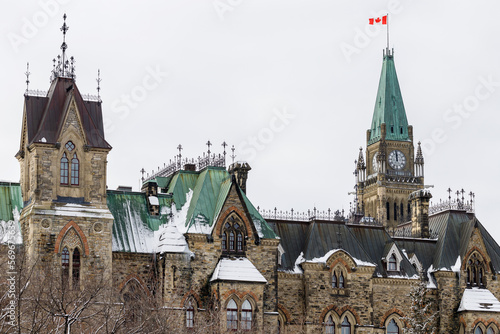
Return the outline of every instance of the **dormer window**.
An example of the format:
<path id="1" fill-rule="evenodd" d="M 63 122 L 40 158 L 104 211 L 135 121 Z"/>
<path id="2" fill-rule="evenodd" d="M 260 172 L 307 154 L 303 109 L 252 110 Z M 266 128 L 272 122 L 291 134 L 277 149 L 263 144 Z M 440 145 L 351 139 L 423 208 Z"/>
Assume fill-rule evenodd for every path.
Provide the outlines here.
<path id="1" fill-rule="evenodd" d="M 396 258 L 394 254 L 393 253 L 389 259 L 388 264 L 388 271 L 396 271 L 397 269 L 397 262 Z"/>
<path id="2" fill-rule="evenodd" d="M 242 254 L 245 249 L 245 239 L 246 233 L 243 222 L 236 215 L 232 215 L 224 222 L 221 238 L 221 248 L 223 252 L 227 253 Z"/>
<path id="3" fill-rule="evenodd" d="M 68 141 L 65 145 L 65 150 L 62 155 L 60 162 L 60 184 L 64 185 L 79 186 L 79 175 L 80 169 L 79 160 L 76 152 L 72 152 L 75 150 L 75 146 L 72 141 Z M 69 158 L 71 157 L 71 163 Z"/>

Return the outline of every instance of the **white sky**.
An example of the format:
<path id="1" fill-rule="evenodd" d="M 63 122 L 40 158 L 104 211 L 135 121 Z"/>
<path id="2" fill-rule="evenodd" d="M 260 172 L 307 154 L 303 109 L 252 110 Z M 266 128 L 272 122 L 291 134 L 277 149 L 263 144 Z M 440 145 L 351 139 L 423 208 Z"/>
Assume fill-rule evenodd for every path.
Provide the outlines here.
<path id="1" fill-rule="evenodd" d="M 366 131 L 370 126 L 386 41 L 384 28 L 365 38 L 368 18 L 387 12 L 391 13 L 391 47 L 395 47 L 395 62 L 409 122 L 414 126 L 414 139 L 424 141 L 426 184 L 433 185 L 434 199 L 447 198 L 447 187 L 476 192 L 476 215 L 498 241 L 500 237 L 495 190 L 499 190 L 500 140 L 496 133 L 500 124 L 500 48 L 498 39 L 500 3 L 496 1 L 339 1 L 257 0 L 177 1 L 98 1 L 43 0 L 39 1 L 9 1 L 0 14 L 2 75 L 0 79 L 1 118 L 0 125 L 0 180 L 19 181 L 19 166 L 14 156 L 19 149 L 26 65 L 30 61 L 30 89 L 48 90 L 53 58 L 60 52 L 62 15 L 67 13 L 69 55 L 77 59 L 77 83 L 81 92 L 95 94 L 97 69 L 101 70 L 106 139 L 114 147 L 108 158 L 108 186 L 128 185 L 139 189 L 140 168 L 152 171 L 177 154 L 176 145 L 183 144 L 183 156 L 196 157 L 205 151 L 208 138 L 215 144 L 211 151 L 222 152 L 222 141 L 236 146 L 237 160 L 248 160 L 252 168 L 248 182 L 248 195 L 255 205 L 269 209 L 349 209 L 354 182 L 352 174 L 359 147 L 366 147 Z M 357 52 L 348 56 L 341 50 L 349 45 Z M 293 115 L 282 120 L 275 115 Z M 150 72 L 157 73 L 155 82 Z"/>

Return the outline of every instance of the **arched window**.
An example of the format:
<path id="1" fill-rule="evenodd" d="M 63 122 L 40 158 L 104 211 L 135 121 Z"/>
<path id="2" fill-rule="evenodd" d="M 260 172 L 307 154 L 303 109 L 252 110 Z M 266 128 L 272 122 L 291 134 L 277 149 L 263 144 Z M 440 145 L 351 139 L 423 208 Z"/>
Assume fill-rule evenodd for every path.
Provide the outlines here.
<path id="1" fill-rule="evenodd" d="M 485 264 L 482 257 L 479 253 L 475 252 L 469 257 L 469 260 L 467 261 L 466 274 L 467 272 L 466 278 L 466 282 L 468 287 L 485 287 L 486 285 Z"/>
<path id="2" fill-rule="evenodd" d="M 186 312 L 186 327 L 189 328 L 194 328 L 194 308 L 190 300 L 187 305 Z"/>
<path id="3" fill-rule="evenodd" d="M 79 161 L 75 152 L 71 161 L 71 185 L 79 185 Z"/>
<path id="4" fill-rule="evenodd" d="M 68 183 L 69 171 L 69 161 L 65 153 L 64 152 L 60 162 L 60 184 L 65 185 L 69 184 Z"/>
<path id="5" fill-rule="evenodd" d="M 341 325 L 341 334 L 351 334 L 351 325 L 347 317 L 344 317 L 344 319 Z"/>
<path id="6" fill-rule="evenodd" d="M 388 270 L 391 271 L 396 271 L 397 269 L 397 263 L 396 258 L 394 254 L 392 254 L 389 259 L 388 266 Z"/>
<path id="7" fill-rule="evenodd" d="M 79 249 L 75 248 L 73 252 L 72 261 L 72 269 L 73 289 L 75 289 L 79 287 L 80 272 L 80 256 Z"/>
<path id="8" fill-rule="evenodd" d="M 70 152 L 72 152 L 74 150 L 75 146 L 72 142 L 73 141 L 68 141 L 65 146 L 66 149 Z"/>
<path id="9" fill-rule="evenodd" d="M 334 270 L 332 277 L 332 288 L 336 288 L 338 287 L 337 276 Z"/>
<path id="10" fill-rule="evenodd" d="M 389 323 L 387 327 L 387 334 L 399 334 L 399 328 L 396 323 L 394 319 L 392 319 Z"/>
<path id="11" fill-rule="evenodd" d="M 331 315 L 330 315 L 325 323 L 325 334 L 335 334 L 335 324 Z"/>
<path id="12" fill-rule="evenodd" d="M 405 220 L 404 214 L 404 210 L 403 203 L 400 203 L 400 215 L 403 221 L 404 220 Z"/>
<path id="13" fill-rule="evenodd" d="M 394 203 L 394 220 L 397 221 L 398 217 L 397 207 L 397 203 Z"/>
<path id="14" fill-rule="evenodd" d="M 243 224 L 237 215 L 233 213 L 226 220 L 223 226 L 221 233 L 221 250 L 225 253 L 234 253 L 243 254 L 245 250 L 245 240 L 246 232 Z"/>
<path id="15" fill-rule="evenodd" d="M 238 311 L 237 306 L 234 300 L 232 298 L 227 305 L 227 311 L 226 315 L 227 325 L 227 329 L 232 330 L 237 330 L 238 328 L 238 320 L 237 316 Z"/>
<path id="16" fill-rule="evenodd" d="M 67 247 L 64 247 L 64 248 L 61 254 L 62 274 L 62 282 L 65 287 L 68 287 L 69 277 L 69 264 L 70 266 L 69 259 L 69 252 Z"/>
<path id="17" fill-rule="evenodd" d="M 247 300 L 245 300 L 242 305 L 241 316 L 241 329 L 246 330 L 251 330 L 252 328 L 252 308 L 250 302 Z"/>
<path id="18" fill-rule="evenodd" d="M 475 334 L 483 334 L 483 330 L 478 326 L 480 325 L 478 325 L 475 330 L 474 333 Z"/>
<path id="19" fill-rule="evenodd" d="M 387 220 L 390 220 L 390 207 L 389 202 L 386 202 L 386 206 Z"/>
<path id="20" fill-rule="evenodd" d="M 491 326 L 489 329 L 488 327 L 487 334 L 495 334 L 495 332 L 493 328 Z"/>
<path id="21" fill-rule="evenodd" d="M 339 278 L 339 284 L 338 284 L 340 289 L 343 289 L 344 287 L 344 277 L 342 272 L 341 271 Z"/>

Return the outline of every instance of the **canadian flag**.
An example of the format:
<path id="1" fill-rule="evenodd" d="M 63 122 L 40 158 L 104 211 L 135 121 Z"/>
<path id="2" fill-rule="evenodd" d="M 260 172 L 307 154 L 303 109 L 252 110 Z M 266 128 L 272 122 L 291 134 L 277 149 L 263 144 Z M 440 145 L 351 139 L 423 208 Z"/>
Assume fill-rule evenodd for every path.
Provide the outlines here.
<path id="1" fill-rule="evenodd" d="M 370 25 L 374 25 L 375 23 L 380 24 L 386 25 L 387 23 L 387 15 L 384 16 L 375 18 L 369 18 L 369 23 Z"/>

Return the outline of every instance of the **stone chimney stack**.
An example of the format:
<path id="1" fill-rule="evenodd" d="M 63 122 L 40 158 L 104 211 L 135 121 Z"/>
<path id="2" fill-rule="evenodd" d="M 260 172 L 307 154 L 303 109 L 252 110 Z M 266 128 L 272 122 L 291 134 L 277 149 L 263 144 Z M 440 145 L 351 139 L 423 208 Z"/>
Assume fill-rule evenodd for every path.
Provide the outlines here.
<path id="1" fill-rule="evenodd" d="M 428 215 L 429 211 L 430 200 L 432 196 L 429 190 L 421 189 L 410 194 L 409 199 L 411 201 L 412 217 L 412 236 L 416 237 L 425 238 L 430 238 L 429 223 L 429 219 Z"/>
<path id="2" fill-rule="evenodd" d="M 246 195 L 246 182 L 248 175 L 248 171 L 252 170 L 251 169 L 251 168 L 247 162 L 237 162 L 233 163 L 229 166 L 228 171 L 231 175 L 235 177 L 236 181 L 241 189 Z"/>

